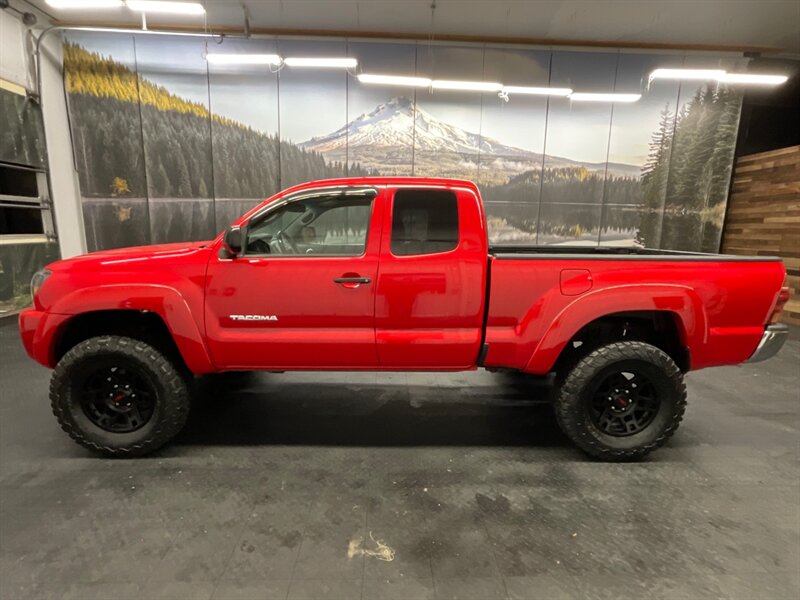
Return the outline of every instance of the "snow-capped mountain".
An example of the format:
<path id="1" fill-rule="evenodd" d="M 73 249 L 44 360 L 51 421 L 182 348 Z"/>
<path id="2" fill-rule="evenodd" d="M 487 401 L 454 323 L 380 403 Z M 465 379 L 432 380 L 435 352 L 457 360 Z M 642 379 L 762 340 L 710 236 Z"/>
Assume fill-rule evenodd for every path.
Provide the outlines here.
<path id="1" fill-rule="evenodd" d="M 324 154 L 344 148 L 347 143 L 351 148 L 358 147 L 380 148 L 391 147 L 415 147 L 416 151 L 428 152 L 485 153 L 526 156 L 534 153 L 521 149 L 507 146 L 490 138 L 482 138 L 479 134 L 466 131 L 438 119 L 419 107 L 415 107 L 413 101 L 406 97 L 396 97 L 388 102 L 380 104 L 372 111 L 361 115 L 340 129 L 325 136 L 315 137 L 303 144 L 304 147 L 318 151 Z"/>
<path id="2" fill-rule="evenodd" d="M 379 105 L 371 112 L 362 114 L 343 127 L 327 135 L 315 137 L 301 144 L 304 148 L 320 152 L 329 160 L 356 162 L 381 174 L 393 174 L 410 163 L 412 148 L 415 156 L 415 175 L 433 175 L 442 174 L 474 178 L 479 164 L 490 169 L 492 182 L 501 183 L 510 176 L 529 170 L 536 164 L 541 164 L 542 155 L 532 151 L 504 144 L 498 140 L 462 129 L 436 118 L 406 97 L 397 97 Z M 584 167 L 591 171 L 605 170 L 606 163 L 587 163 L 559 157 L 547 156 L 547 166 L 551 168 Z M 632 165 L 609 164 L 609 172 L 620 175 L 638 176 L 640 168 Z"/>

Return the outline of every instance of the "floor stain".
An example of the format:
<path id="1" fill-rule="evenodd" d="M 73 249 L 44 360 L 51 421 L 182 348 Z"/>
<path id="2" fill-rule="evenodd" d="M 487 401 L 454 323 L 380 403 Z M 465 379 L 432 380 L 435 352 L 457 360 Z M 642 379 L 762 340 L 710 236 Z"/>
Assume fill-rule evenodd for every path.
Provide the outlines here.
<path id="1" fill-rule="evenodd" d="M 371 531 L 369 535 L 371 542 L 376 546 L 373 548 L 367 548 L 363 546 L 364 542 L 363 538 L 359 537 L 351 539 L 348 545 L 347 555 L 349 559 L 362 555 L 375 558 L 383 561 L 390 562 L 394 560 L 395 556 L 395 551 L 382 540 L 375 540 Z"/>

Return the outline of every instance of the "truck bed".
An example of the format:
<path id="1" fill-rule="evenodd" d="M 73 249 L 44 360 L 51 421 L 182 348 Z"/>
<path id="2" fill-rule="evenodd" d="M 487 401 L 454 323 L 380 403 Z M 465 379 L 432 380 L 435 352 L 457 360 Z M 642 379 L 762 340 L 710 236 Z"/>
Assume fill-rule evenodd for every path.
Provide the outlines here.
<path id="1" fill-rule="evenodd" d="M 640 247 L 627 247 L 567 246 L 507 245 L 489 245 L 489 254 L 498 259 L 575 259 L 598 260 L 608 259 L 619 260 L 652 260 L 722 262 L 771 262 L 780 261 L 780 257 L 770 256 L 746 256 L 656 249 Z"/>
<path id="2" fill-rule="evenodd" d="M 489 288 L 485 340 L 488 346 L 484 364 L 490 367 L 509 367 L 542 374 L 549 371 L 563 348 L 582 326 L 599 318 L 626 313 L 666 312 L 672 315 L 680 334 L 682 346 L 691 349 L 691 369 L 742 362 L 750 356 L 760 340 L 785 274 L 781 259 L 767 256 L 737 256 L 625 247 L 515 246 L 498 245 L 490 248 Z"/>

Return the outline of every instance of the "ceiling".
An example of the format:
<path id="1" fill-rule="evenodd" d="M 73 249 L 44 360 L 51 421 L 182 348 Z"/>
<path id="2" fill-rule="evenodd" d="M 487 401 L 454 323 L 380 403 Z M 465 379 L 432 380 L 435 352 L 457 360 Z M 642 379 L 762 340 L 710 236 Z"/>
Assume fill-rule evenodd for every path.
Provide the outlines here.
<path id="1" fill-rule="evenodd" d="M 610 45 L 666 45 L 678 47 L 729 47 L 733 49 L 770 49 L 783 54 L 800 56 L 800 0 L 433 0 L 232 0 L 205 0 L 207 27 L 243 27 L 245 6 L 249 12 L 251 29 L 318 30 L 360 32 L 412 33 L 422 37 L 448 35 L 520 38 L 566 42 L 606 42 Z M 97 11 L 53 9 L 43 0 L 10 0 L 19 7 L 24 2 L 38 7 L 57 20 L 125 26 L 139 26 L 139 16 L 125 8 Z M 150 26 L 204 26 L 204 18 L 195 16 L 172 16 L 150 15 L 148 19 Z"/>

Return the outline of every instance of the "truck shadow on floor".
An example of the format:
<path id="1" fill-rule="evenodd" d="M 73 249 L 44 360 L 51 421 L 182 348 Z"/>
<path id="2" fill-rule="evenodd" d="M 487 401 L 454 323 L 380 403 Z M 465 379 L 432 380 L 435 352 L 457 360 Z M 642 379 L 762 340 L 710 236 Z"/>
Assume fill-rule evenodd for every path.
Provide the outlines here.
<path id="1" fill-rule="evenodd" d="M 397 374 L 391 377 L 395 382 L 376 376 L 337 374 L 333 375 L 232 373 L 199 378 L 192 413 L 185 429 L 176 440 L 177 445 L 328 445 L 348 447 L 371 446 L 507 446 L 566 447 L 571 445 L 560 431 L 549 403 L 552 387 L 548 382 L 506 374 L 486 375 L 475 382 L 470 376 Z"/>

